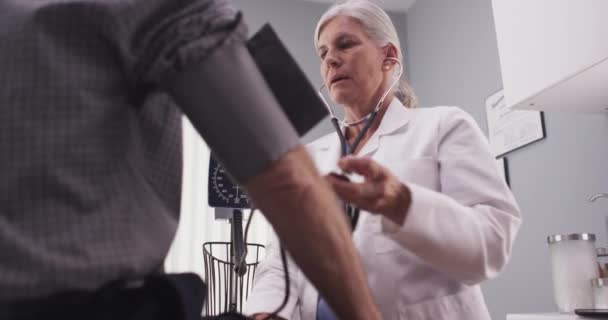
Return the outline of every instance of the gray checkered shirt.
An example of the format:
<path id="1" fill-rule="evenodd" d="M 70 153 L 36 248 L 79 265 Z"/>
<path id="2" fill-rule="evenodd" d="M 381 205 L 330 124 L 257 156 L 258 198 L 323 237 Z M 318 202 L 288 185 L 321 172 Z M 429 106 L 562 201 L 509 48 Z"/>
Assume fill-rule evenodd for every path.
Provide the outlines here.
<path id="1" fill-rule="evenodd" d="M 176 229 L 179 212 L 182 163 L 181 140 L 181 113 L 159 89 L 159 84 L 193 62 L 202 59 L 214 48 L 230 37 L 245 41 L 246 31 L 235 10 L 224 1 L 199 0 L 0 0 L 0 303 L 72 289 L 94 289 L 109 281 L 120 279 L 135 279 L 160 270 Z"/>

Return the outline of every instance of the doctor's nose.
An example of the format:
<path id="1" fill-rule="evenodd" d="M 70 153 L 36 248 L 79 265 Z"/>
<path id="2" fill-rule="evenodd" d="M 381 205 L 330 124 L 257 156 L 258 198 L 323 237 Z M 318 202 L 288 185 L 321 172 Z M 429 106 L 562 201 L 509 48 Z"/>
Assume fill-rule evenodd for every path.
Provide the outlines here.
<path id="1" fill-rule="evenodd" d="M 334 54 L 328 52 L 325 58 L 325 62 L 328 68 L 336 68 L 342 65 L 342 61 L 339 57 Z"/>

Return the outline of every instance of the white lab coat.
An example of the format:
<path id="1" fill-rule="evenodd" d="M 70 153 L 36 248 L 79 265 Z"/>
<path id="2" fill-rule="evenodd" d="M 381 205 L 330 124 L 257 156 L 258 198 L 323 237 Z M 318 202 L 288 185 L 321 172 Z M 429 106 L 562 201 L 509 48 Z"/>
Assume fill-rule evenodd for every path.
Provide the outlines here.
<path id="1" fill-rule="evenodd" d="M 513 243 L 521 222 L 519 209 L 508 187 L 502 178 L 484 135 L 471 117 L 457 107 L 442 107 L 407 109 L 397 99 L 393 99 L 378 129 L 365 145 L 359 155 L 370 157 L 387 168 L 412 190 L 412 202 L 403 225 L 397 225 L 379 215 L 362 212 L 353 240 L 360 253 L 375 301 L 379 307 L 384 319 L 433 320 L 483 320 L 490 319 L 479 284 L 483 281 L 496 276 L 508 261 Z M 248 314 L 273 311 L 283 300 L 284 279 L 277 242 L 269 244 L 267 259 L 258 267 L 254 288 L 244 311 Z M 289 319 L 315 320 L 318 293 L 293 263 L 290 263 L 291 293 L 289 303 L 280 315 Z M 336 134 L 330 134 L 312 143 L 310 150 L 320 171 L 325 174 L 335 167 L 339 156 L 339 143 Z"/>

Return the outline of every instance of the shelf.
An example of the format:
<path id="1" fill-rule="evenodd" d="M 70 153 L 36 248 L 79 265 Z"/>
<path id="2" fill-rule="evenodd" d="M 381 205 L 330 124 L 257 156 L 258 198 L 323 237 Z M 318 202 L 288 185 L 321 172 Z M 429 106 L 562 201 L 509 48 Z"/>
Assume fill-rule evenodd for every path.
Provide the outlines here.
<path id="1" fill-rule="evenodd" d="M 520 0 L 492 0 L 496 35 L 503 87 L 507 106 L 516 109 L 529 109 L 545 111 L 596 112 L 608 112 L 608 25 L 606 21 L 606 12 L 608 12 L 608 0 L 536 0 L 532 1 Z"/>
<path id="2" fill-rule="evenodd" d="M 513 108 L 518 109 L 549 111 L 602 112 L 608 112 L 608 57 L 582 71 L 563 80 L 537 94 L 518 103 L 514 104 Z"/>

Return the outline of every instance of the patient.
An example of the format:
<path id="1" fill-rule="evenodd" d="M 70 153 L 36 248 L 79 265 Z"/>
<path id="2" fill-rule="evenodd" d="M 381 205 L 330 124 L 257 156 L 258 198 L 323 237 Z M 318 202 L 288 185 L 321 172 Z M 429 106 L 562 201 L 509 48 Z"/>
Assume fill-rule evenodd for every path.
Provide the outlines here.
<path id="1" fill-rule="evenodd" d="M 356 173 L 364 177 L 363 182 L 349 182 L 327 175 L 327 180 L 342 200 L 361 209 L 361 215 L 353 237 L 367 271 L 368 282 L 384 319 L 482 320 L 490 319 L 480 287 L 481 282 L 497 276 L 509 260 L 513 243 L 521 222 L 520 213 L 514 197 L 501 177 L 484 135 L 470 116 L 458 107 L 415 108 L 416 98 L 410 87 L 404 82 L 389 92 L 368 132 L 364 132 L 360 145 L 353 150 L 354 155 L 339 160 L 340 146 L 336 132 L 314 141 L 309 147 L 321 172 L 327 173 L 339 166 L 343 171 Z M 358 122 L 371 112 L 390 85 L 400 66 L 395 60 L 404 61 L 397 33 L 388 15 L 371 1 L 354 0 L 332 6 L 319 20 L 314 36 L 315 47 L 319 55 L 321 75 L 333 101 L 344 108 L 345 119 L 341 126 L 350 145 L 363 130 L 366 121 Z M 277 242 L 269 244 L 267 259 L 258 268 L 254 288 L 245 309 L 246 313 L 260 319 L 277 308 L 284 299 L 284 275 Z M 333 313 L 302 273 L 290 262 L 290 295 L 287 305 L 278 315 L 285 319 L 335 319 Z"/>
<path id="2" fill-rule="evenodd" d="M 65 0 L 19 1 L 0 1 L 0 214 L 0 319 L 191 320 L 200 318 L 205 286 L 196 274 L 163 274 L 163 263 L 179 224 L 182 175 L 182 113 L 186 115 L 224 166 L 267 217 L 294 258 L 343 318 L 364 320 L 380 319 L 346 222 L 332 192 L 299 141 L 298 134 L 268 86 L 246 47 L 247 29 L 241 13 L 227 0 Z M 326 282 L 327 273 L 343 281 Z M 346 291 L 355 281 L 362 290 Z"/>

